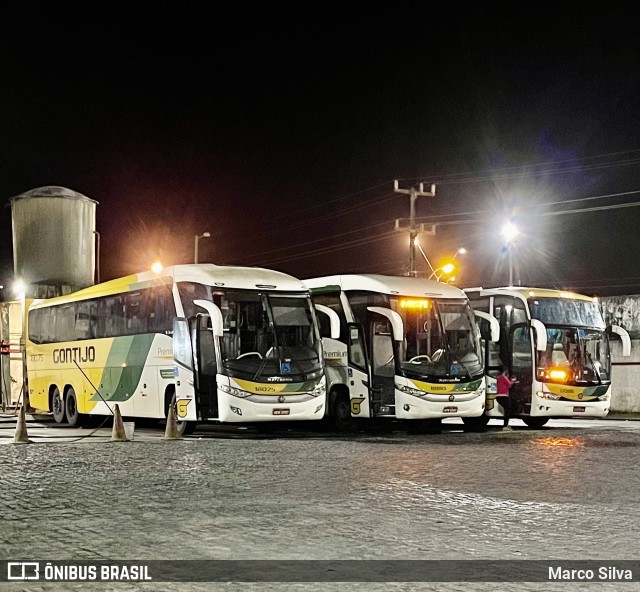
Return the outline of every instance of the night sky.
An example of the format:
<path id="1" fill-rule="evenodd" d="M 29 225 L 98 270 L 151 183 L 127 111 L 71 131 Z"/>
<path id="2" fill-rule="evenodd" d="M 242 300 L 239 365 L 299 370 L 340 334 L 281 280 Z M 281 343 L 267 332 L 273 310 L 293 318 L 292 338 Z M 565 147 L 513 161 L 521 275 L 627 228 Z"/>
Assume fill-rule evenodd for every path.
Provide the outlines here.
<path id="1" fill-rule="evenodd" d="M 194 235 L 209 231 L 212 238 L 200 240 L 200 261 L 268 267 L 302 277 L 348 272 L 401 274 L 407 271 L 408 233 L 394 231 L 394 220 L 409 216 L 409 197 L 392 191 L 395 178 L 404 189 L 421 182 L 436 185 L 436 196 L 417 198 L 418 222 L 438 223 L 436 236 L 423 236 L 420 242 L 435 267 L 464 246 L 457 286 L 506 285 L 508 272 L 500 228 L 509 217 L 523 230 L 514 247 L 515 279 L 525 285 L 552 286 L 601 295 L 640 293 L 640 207 L 620 205 L 640 203 L 640 37 L 632 4 L 600 4 L 597 11 L 585 3 L 428 2 L 411 11 L 314 5 L 224 8 L 145 13 L 135 18 L 121 7 L 87 6 L 85 14 L 59 3 L 21 13 L 3 7 L 0 17 L 0 201 L 44 185 L 61 185 L 97 200 L 97 228 L 101 236 L 101 280 L 144 270 L 158 257 L 166 265 L 193 261 Z M 0 283 L 8 283 L 13 273 L 10 208 L 0 210 Z M 418 251 L 417 266 L 422 273 L 428 267 Z"/>

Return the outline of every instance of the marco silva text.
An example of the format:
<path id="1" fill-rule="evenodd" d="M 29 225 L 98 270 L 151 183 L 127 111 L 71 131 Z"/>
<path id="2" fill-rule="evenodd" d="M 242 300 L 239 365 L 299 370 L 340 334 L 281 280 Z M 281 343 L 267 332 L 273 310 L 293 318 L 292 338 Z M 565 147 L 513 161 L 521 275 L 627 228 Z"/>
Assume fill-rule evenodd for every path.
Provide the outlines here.
<path id="1" fill-rule="evenodd" d="M 633 577 L 632 570 L 628 569 L 621 569 L 614 566 L 601 566 L 596 569 L 568 569 L 561 566 L 549 566 L 548 571 L 548 580 L 565 581 L 632 581 Z"/>

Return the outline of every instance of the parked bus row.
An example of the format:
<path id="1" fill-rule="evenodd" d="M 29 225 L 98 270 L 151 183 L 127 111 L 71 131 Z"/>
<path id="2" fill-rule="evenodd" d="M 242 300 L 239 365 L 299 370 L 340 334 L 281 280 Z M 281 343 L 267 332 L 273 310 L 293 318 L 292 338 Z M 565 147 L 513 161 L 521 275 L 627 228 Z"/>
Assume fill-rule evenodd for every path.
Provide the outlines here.
<path id="1" fill-rule="evenodd" d="M 205 422 L 261 424 L 279 421 L 329 420 L 338 430 L 351 431 L 356 421 L 374 418 L 405 421 L 409 427 L 436 427 L 443 417 L 460 417 L 469 429 L 482 429 L 490 419 L 502 417 L 504 411 L 495 400 L 496 375 L 502 366 L 519 379 L 513 390 L 511 414 L 532 427 L 542 426 L 551 417 L 604 417 L 608 412 L 611 393 L 611 364 L 608 335 L 598 303 L 587 296 L 547 290 L 509 288 L 460 290 L 447 284 L 413 277 L 374 275 L 340 275 L 303 280 L 268 269 L 203 264 L 168 267 L 159 274 L 146 272 L 102 283 L 65 296 L 31 302 L 26 317 L 25 391 L 31 408 L 52 413 L 57 422 L 78 425 L 85 417 L 111 415 L 117 402 L 124 417 L 165 419 L 171 404 L 175 404 L 180 430 L 186 433 Z M 623 339 L 623 354 L 629 355 L 629 338 L 623 330 L 615 328 Z"/>

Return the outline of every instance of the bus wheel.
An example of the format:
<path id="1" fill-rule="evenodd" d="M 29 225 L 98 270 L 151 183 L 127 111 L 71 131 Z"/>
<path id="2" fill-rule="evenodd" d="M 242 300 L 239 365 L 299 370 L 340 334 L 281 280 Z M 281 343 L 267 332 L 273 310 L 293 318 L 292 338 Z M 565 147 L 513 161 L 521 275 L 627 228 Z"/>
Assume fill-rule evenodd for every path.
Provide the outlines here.
<path id="1" fill-rule="evenodd" d="M 338 394 L 330 410 L 333 423 L 335 427 L 338 431 L 343 433 L 352 431 L 354 427 L 354 421 L 351 415 L 350 402 L 349 397 L 345 394 Z"/>
<path id="2" fill-rule="evenodd" d="M 541 417 L 521 417 L 522 420 L 529 428 L 538 429 L 544 426 L 548 422 L 549 418 Z"/>
<path id="3" fill-rule="evenodd" d="M 192 421 L 177 421 L 176 424 L 177 430 L 180 435 L 188 435 L 192 434 L 195 430 L 198 422 Z"/>
<path id="4" fill-rule="evenodd" d="M 73 388 L 70 388 L 67 393 L 65 400 L 65 410 L 67 421 L 70 426 L 74 426 L 79 425 L 80 421 L 80 415 L 78 411 L 77 399 Z"/>
<path id="5" fill-rule="evenodd" d="M 63 423 L 65 419 L 65 408 L 64 401 L 57 386 L 55 388 L 52 395 L 51 405 L 51 409 L 55 422 L 59 424 Z"/>
<path id="6" fill-rule="evenodd" d="M 462 419 L 464 426 L 464 431 L 471 432 L 482 432 L 486 431 L 487 426 L 489 422 L 489 417 L 483 414 L 483 415 L 476 417 L 463 417 Z"/>

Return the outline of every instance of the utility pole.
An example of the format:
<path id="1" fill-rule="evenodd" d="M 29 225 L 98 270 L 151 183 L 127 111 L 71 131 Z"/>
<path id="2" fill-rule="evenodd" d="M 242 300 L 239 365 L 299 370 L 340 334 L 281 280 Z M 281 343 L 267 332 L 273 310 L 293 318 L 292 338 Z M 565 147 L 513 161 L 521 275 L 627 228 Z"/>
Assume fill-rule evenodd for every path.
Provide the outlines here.
<path id="1" fill-rule="evenodd" d="M 435 197 L 436 188 L 435 183 L 431 185 L 430 191 L 424 191 L 424 183 L 419 183 L 418 187 L 412 187 L 408 189 L 403 189 L 399 188 L 398 180 L 394 180 L 394 192 L 404 194 L 410 195 L 410 208 L 409 227 L 404 227 L 400 224 L 400 220 L 396 219 L 395 230 L 409 231 L 410 238 L 409 253 L 409 276 L 416 276 L 415 253 L 415 240 L 419 233 L 425 233 L 431 235 L 435 235 L 435 225 L 431 225 L 429 229 L 425 229 L 425 224 L 415 225 L 415 202 L 419 196 Z"/>

